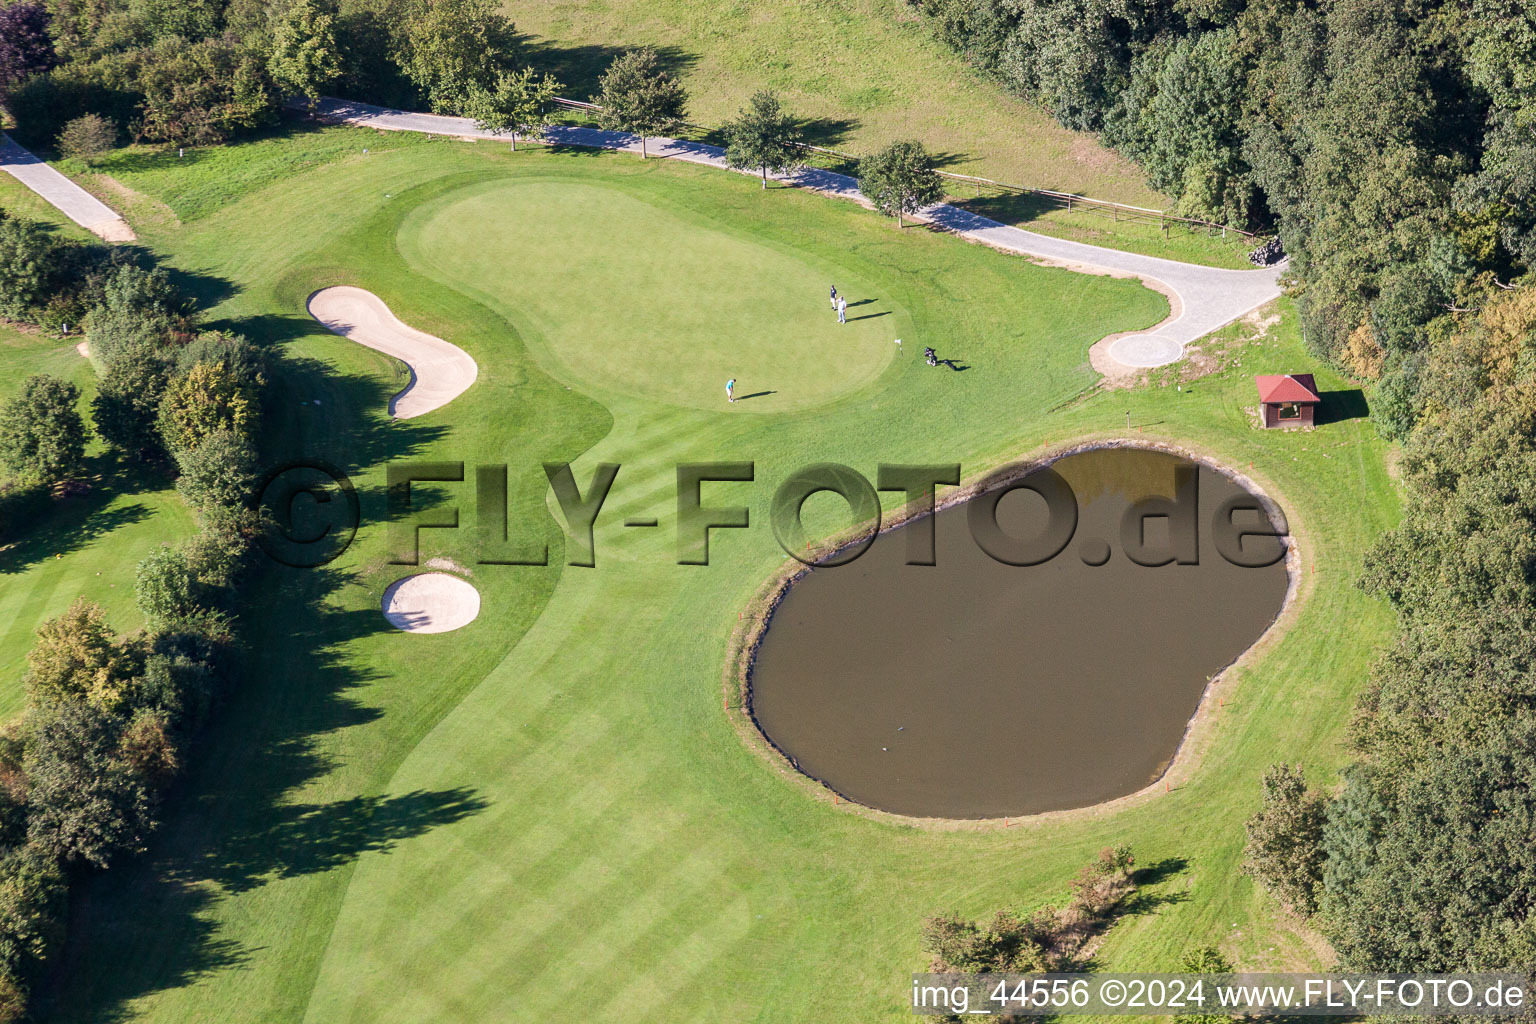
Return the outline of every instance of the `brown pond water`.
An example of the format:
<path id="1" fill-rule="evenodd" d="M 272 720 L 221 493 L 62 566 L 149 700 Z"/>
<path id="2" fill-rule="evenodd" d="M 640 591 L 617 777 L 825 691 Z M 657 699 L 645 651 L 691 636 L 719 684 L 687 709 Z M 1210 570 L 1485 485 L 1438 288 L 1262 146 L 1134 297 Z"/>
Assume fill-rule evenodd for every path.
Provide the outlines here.
<path id="1" fill-rule="evenodd" d="M 1265 568 L 1235 566 L 1219 553 L 1213 519 L 1225 500 L 1248 493 L 1221 473 L 1167 453 L 1136 448 L 1105 448 L 1066 456 L 1050 467 L 1072 487 L 1079 513 L 1075 531 L 1061 553 L 1040 565 L 1016 566 L 996 561 L 977 546 L 967 520 L 972 500 L 936 513 L 936 566 L 909 566 L 906 531 L 927 528 L 923 519 L 883 533 L 857 561 L 804 574 L 784 595 L 762 639 L 751 674 L 753 714 L 764 734 L 803 772 L 865 805 L 905 815 L 956 818 L 1004 817 L 1087 806 L 1134 792 L 1155 780 L 1174 755 L 1210 677 L 1232 662 L 1269 627 L 1283 606 L 1289 581 L 1280 541 L 1258 536 L 1241 541 L 1249 560 L 1277 559 Z M 1180 470 L 1198 474 L 1198 564 L 1140 565 L 1127 556 L 1121 527 L 1132 502 L 1175 495 Z M 1013 490 L 997 501 L 997 523 L 1008 536 L 1030 538 L 1045 533 L 1047 502 L 1030 490 Z M 1155 561 L 1182 532 L 1180 516 L 1141 517 L 1142 561 Z M 1230 515 L 1239 528 L 1260 528 L 1260 512 Z"/>

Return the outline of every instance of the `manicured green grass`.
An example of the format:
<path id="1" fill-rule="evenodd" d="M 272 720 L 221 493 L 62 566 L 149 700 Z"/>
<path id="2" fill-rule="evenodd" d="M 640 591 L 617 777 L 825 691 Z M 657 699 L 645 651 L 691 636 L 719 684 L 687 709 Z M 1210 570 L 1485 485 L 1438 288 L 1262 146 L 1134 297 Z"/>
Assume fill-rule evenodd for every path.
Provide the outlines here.
<path id="1" fill-rule="evenodd" d="M 898 353 L 893 340 L 912 325 L 904 309 L 825 264 L 818 266 L 681 212 L 633 197 L 620 190 L 553 180 L 507 183 L 457 192 L 414 213 L 402 234 L 401 249 L 412 264 L 444 283 L 458 283 L 504 316 L 551 361 L 546 368 L 574 384 L 712 410 L 725 402 L 724 383 L 735 377 L 742 411 L 773 412 L 820 404 L 870 382 Z M 829 302 L 829 283 L 840 280 L 848 305 L 846 325 L 837 323 Z"/>
<path id="2" fill-rule="evenodd" d="M 1302 435 L 1252 430 L 1252 372 L 1315 369 L 1325 392 L 1343 386 L 1305 357 L 1292 315 L 1230 368 L 1187 385 L 1095 394 L 1085 351 L 1107 332 L 1145 327 L 1165 315 L 1166 302 L 1133 282 L 1046 268 L 927 230 L 905 230 L 851 205 L 697 167 L 622 157 L 439 143 L 316 167 L 180 227 L 146 227 L 145 241 L 224 298 L 211 315 L 285 351 L 279 398 L 295 404 L 269 441 L 276 457 L 319 456 L 345 468 L 362 496 L 364 527 L 344 557 L 321 571 L 266 569 L 251 587 L 243 671 L 149 856 L 94 880 L 81 894 L 56 1019 L 188 1022 L 588 1020 L 900 1021 L 925 913 L 948 907 L 975 916 L 1062 899 L 1072 873 L 1101 846 L 1127 841 L 1154 878 L 1137 912 L 1113 929 L 1098 959 L 1108 969 L 1169 968 L 1186 945 L 1214 940 L 1248 968 L 1315 963 L 1317 952 L 1239 871 L 1242 825 L 1269 762 L 1301 759 L 1325 785 L 1342 759 L 1342 725 L 1390 616 L 1351 585 L 1365 547 L 1395 516 L 1396 500 L 1370 423 L 1348 419 Z M 722 706 L 722 665 L 740 611 L 783 561 L 765 517 L 775 485 L 806 462 L 842 461 L 872 476 L 877 462 L 962 461 L 967 475 L 1082 437 L 1123 433 L 1127 411 L 1148 437 L 1192 444 L 1250 472 L 1283 499 L 1303 544 L 1306 597 L 1289 632 L 1241 669 L 1204 741 L 1208 749 L 1172 792 L 1109 812 L 1003 827 L 920 830 L 833 805 L 744 745 Z M 511 464 L 513 531 L 551 544 L 551 567 L 477 565 L 473 484 L 418 485 L 417 500 L 459 507 L 461 530 L 422 530 L 422 558 L 447 557 L 468 569 L 484 600 L 480 619 L 458 633 L 410 637 L 385 628 L 377 608 L 383 586 L 411 569 L 385 564 L 383 465 L 401 459 Z M 830 350 L 818 379 L 788 359 L 775 366 L 787 407 L 753 414 L 692 395 L 646 365 L 614 376 L 611 362 L 636 358 L 615 314 L 592 312 L 592 334 L 565 331 L 566 275 L 589 278 L 577 293 L 620 310 L 647 279 L 650 342 L 705 361 L 813 311 L 805 329 L 834 331 L 822 297 L 826 282 L 855 282 L 904 320 L 905 349 L 869 365 Z M 397 366 L 309 323 L 302 302 L 312 289 L 342 282 L 374 289 L 404 321 L 461 345 L 480 363 L 480 380 L 447 408 L 407 422 L 384 417 Z M 715 533 L 709 567 L 675 565 L 675 465 L 754 459 L 754 483 L 705 485 L 706 503 L 750 505 L 754 528 Z M 572 460 L 583 488 L 598 461 L 623 466 L 596 528 L 597 568 L 566 568 L 540 461 Z M 524 280 L 495 198 L 546 227 L 570 224 L 569 195 L 608 230 L 527 233 L 540 265 Z M 636 224 L 677 232 L 685 222 L 718 257 L 656 280 L 647 265 L 674 266 L 675 250 L 650 251 Z M 703 293 L 751 324 L 699 323 L 688 301 Z M 774 283 L 790 291 L 744 312 L 729 293 Z M 924 343 L 969 369 L 959 372 L 922 366 Z M 629 516 L 657 516 L 658 530 L 624 529 Z M 741 261 L 765 267 L 761 283 L 740 280 Z"/>
<path id="3" fill-rule="evenodd" d="M 107 175 L 133 190 L 156 196 L 182 221 L 194 221 L 241 197 L 313 167 L 337 161 L 366 159 L 363 148 L 374 154 L 427 143 L 422 137 L 408 133 L 372 136 L 372 144 L 361 142 L 359 132 L 336 127 L 288 127 L 234 147 L 212 146 L 183 149 L 173 146 L 131 146 L 97 158 L 88 165 L 73 159 L 59 162 L 64 172 L 90 180 L 93 175 Z M 111 203 L 110 190 L 97 189 Z"/>

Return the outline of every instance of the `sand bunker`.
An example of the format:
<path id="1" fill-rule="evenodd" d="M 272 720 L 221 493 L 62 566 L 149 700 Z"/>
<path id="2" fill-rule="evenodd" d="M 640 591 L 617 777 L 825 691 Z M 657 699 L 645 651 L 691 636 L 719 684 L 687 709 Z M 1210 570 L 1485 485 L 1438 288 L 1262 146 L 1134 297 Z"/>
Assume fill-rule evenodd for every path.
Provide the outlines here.
<path id="1" fill-rule="evenodd" d="M 478 376 L 478 366 L 470 356 L 455 345 L 408 326 L 395 317 L 383 301 L 367 290 L 346 285 L 321 289 L 310 296 L 307 307 L 312 316 L 331 331 L 404 362 L 410 370 L 412 381 L 390 401 L 389 411 L 394 418 L 407 419 L 433 411 L 469 389 Z"/>
<path id="2" fill-rule="evenodd" d="M 455 630 L 468 624 L 476 618 L 480 609 L 480 595 L 473 585 L 458 577 L 446 573 L 432 572 L 405 577 L 389 585 L 384 592 L 381 609 L 386 620 L 397 629 L 413 633 L 440 633 Z"/>

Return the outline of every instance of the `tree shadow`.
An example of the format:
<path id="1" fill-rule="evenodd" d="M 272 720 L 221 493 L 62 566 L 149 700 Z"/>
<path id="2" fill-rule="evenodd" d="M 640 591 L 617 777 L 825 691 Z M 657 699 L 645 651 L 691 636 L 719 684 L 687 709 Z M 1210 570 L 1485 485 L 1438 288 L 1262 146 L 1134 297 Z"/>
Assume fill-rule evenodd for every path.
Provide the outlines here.
<path id="1" fill-rule="evenodd" d="M 374 603 L 354 596 L 368 581 L 333 564 L 315 569 L 292 569 L 258 556 L 244 581 L 238 623 L 241 649 L 230 661 L 218 708 L 186 754 L 187 769 L 179 785 L 165 795 L 163 821 L 144 856 L 126 859 L 74 886 L 76 912 L 48 996 L 56 1019 L 114 1021 L 134 1017 L 134 1001 L 248 963 L 259 951 L 232 940 L 220 930 L 220 900 L 279 880 L 318 876 L 485 809 L 485 801 L 468 789 L 351 795 L 332 800 L 309 798 L 308 791 L 338 766 L 329 737 L 378 721 L 382 714 L 360 691 L 391 676 L 388 662 L 358 658 L 356 640 L 392 631 Z M 273 355 L 268 394 L 276 414 L 266 418 L 262 450 L 274 464 L 304 458 L 326 461 L 353 475 L 411 455 L 442 437 L 447 428 L 391 419 L 385 412 L 392 384 L 371 374 L 342 374 L 323 360 L 284 352 L 281 342 L 325 330 L 296 315 L 232 321 Z M 383 486 L 358 490 L 364 520 L 383 519 Z M 296 412 L 299 397 L 324 392 L 327 403 L 309 417 Z"/>
<path id="2" fill-rule="evenodd" d="M 517 42 L 529 65 L 538 71 L 553 75 L 562 85 L 561 95 L 568 99 L 587 100 L 598 92 L 600 79 L 614 60 L 634 47 L 624 47 L 599 44 L 566 45 L 553 41 L 520 35 Z M 650 46 L 657 56 L 663 71 L 676 76 L 684 73 L 697 62 L 698 56 L 675 45 Z"/>
<path id="3" fill-rule="evenodd" d="M 489 806 L 471 790 L 462 787 L 443 791 L 416 791 L 398 796 L 360 796 L 329 803 L 284 805 L 251 828 L 231 837 L 220 849 L 208 851 L 203 874 L 233 892 L 244 891 L 270 880 L 326 871 L 370 852 L 387 852 L 400 841 L 421 834 L 440 825 L 452 824 Z"/>
<path id="4" fill-rule="evenodd" d="M 800 122 L 804 141 L 811 145 L 835 149 L 844 144 L 852 134 L 862 125 L 857 118 L 833 118 L 819 117 L 804 119 Z"/>
<path id="5" fill-rule="evenodd" d="M 43 491 L 28 501 L 23 514 L 16 517 L 23 525 L 0 539 L 0 575 L 13 575 L 25 571 L 38 562 L 77 551 L 123 527 L 145 521 L 153 515 L 148 506 L 138 502 L 111 507 L 112 503 L 126 495 L 162 490 L 171 483 L 163 467 L 119 461 L 111 452 L 89 457 L 82 490 L 54 497 Z"/>
<path id="6" fill-rule="evenodd" d="M 963 197 L 965 183 L 951 183 L 950 188 L 961 193 L 961 197 L 952 200 L 952 204 L 971 213 L 1008 225 L 1027 225 L 1059 207 L 1057 202 L 1033 193 L 1005 194 L 974 197 Z"/>
<path id="7" fill-rule="evenodd" d="M 1164 859 L 1134 871 L 1133 878 L 1137 888 L 1121 909 L 1121 916 L 1137 916 L 1149 913 L 1161 907 L 1187 901 L 1191 897 L 1184 891 L 1165 892 L 1148 890 L 1182 873 L 1188 868 L 1188 860 L 1178 856 Z"/>
<path id="8" fill-rule="evenodd" d="M 1314 423 L 1318 426 L 1358 419 L 1363 419 L 1369 416 L 1369 406 L 1365 394 L 1361 388 L 1319 392 L 1320 401 L 1315 410 Z"/>

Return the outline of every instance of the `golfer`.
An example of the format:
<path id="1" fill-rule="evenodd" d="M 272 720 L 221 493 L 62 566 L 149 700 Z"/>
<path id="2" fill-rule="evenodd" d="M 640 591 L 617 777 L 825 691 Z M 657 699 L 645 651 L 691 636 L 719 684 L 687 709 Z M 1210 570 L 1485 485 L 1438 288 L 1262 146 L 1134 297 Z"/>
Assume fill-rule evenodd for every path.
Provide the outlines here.
<path id="1" fill-rule="evenodd" d="M 733 389 L 737 381 L 733 378 L 727 381 L 726 390 L 728 401 L 734 403 Z"/>
<path id="2" fill-rule="evenodd" d="M 831 286 L 830 293 L 830 297 L 832 308 L 836 310 L 838 302 L 838 294 L 835 284 Z"/>
<path id="3" fill-rule="evenodd" d="M 839 296 L 836 302 L 836 306 L 838 318 L 839 324 L 846 324 L 846 298 Z"/>

